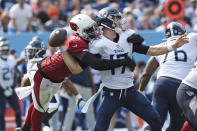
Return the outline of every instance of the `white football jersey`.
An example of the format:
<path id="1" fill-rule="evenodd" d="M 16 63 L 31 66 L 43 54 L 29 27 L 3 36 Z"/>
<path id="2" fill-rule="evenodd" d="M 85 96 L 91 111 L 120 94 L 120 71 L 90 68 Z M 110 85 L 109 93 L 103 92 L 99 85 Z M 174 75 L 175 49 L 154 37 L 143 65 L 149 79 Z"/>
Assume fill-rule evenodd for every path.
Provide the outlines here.
<path id="1" fill-rule="evenodd" d="M 194 64 L 197 57 L 197 33 L 190 33 L 187 35 L 189 39 L 189 43 L 186 44 L 176 50 L 163 55 L 157 56 L 155 56 L 160 65 L 160 68 L 158 72 L 157 77 L 158 78 L 162 76 L 165 76 L 181 80 L 183 80 L 192 68 Z M 169 40 L 165 42 L 161 44 L 163 44 L 168 45 L 166 44 L 170 44 L 175 41 L 173 40 L 169 41 Z"/>
<path id="2" fill-rule="evenodd" d="M 104 36 L 101 36 L 95 40 L 91 41 L 89 45 L 89 51 L 94 54 L 100 54 L 101 58 L 104 59 L 123 59 L 127 56 L 132 54 L 133 44 L 128 43 L 127 40 L 128 36 L 132 35 L 135 32 L 130 30 L 129 31 L 121 32 L 119 35 L 119 41 L 116 43 L 110 40 Z M 134 85 L 133 82 L 133 72 L 131 72 L 129 68 L 125 66 L 120 66 L 122 67 L 115 68 L 111 70 L 100 71 L 102 83 L 105 86 L 109 88 L 116 89 L 123 89 L 128 88 Z"/>
<path id="3" fill-rule="evenodd" d="M 5 89 L 7 89 L 9 87 L 13 86 L 14 82 L 14 70 L 16 63 L 16 61 L 13 56 L 10 55 L 7 59 L 7 61 L 0 59 L 0 64 L 1 62 L 0 67 L 0 86 Z"/>
<path id="4" fill-rule="evenodd" d="M 183 83 L 192 87 L 196 89 L 197 89 L 197 61 L 194 65 L 194 66 L 187 76 L 186 77 L 182 82 Z"/>

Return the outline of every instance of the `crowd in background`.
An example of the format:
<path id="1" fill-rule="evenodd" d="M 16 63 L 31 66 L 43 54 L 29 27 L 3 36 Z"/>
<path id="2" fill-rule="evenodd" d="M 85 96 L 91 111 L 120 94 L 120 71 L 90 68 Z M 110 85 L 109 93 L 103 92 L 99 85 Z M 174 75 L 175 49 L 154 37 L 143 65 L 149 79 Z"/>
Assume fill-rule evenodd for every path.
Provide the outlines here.
<path id="1" fill-rule="evenodd" d="M 55 28 L 67 26 L 68 22 L 72 17 L 80 12 L 82 13 L 86 13 L 94 19 L 95 15 L 97 11 L 105 7 L 110 6 L 120 10 L 126 18 L 127 22 L 127 28 L 131 28 L 137 30 L 144 30 L 155 29 L 158 31 L 163 31 L 164 27 L 163 28 L 163 23 L 171 20 L 165 15 L 164 10 L 164 6 L 165 0 L 0 0 L 0 20 L 1 18 L 0 24 L 0 28 L 1 32 L 18 32 L 16 33 L 25 32 L 49 32 L 55 29 Z M 190 29 L 197 29 L 197 8 L 196 10 L 197 0 L 183 0 L 185 5 L 185 11 L 184 16 L 180 19 L 186 21 L 186 27 Z"/>

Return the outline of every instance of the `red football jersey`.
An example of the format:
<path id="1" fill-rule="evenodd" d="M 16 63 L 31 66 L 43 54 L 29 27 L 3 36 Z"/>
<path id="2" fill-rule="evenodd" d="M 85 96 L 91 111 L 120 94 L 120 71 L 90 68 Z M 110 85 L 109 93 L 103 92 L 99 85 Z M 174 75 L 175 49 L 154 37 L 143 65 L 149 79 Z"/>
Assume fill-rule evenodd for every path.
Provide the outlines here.
<path id="1" fill-rule="evenodd" d="M 71 34 L 67 39 L 66 44 L 67 51 L 68 50 L 72 52 L 81 52 L 85 50 L 88 50 L 88 43 L 80 37 L 79 36 L 75 34 Z"/>
<path id="2" fill-rule="evenodd" d="M 55 81 L 60 81 L 64 79 L 66 77 L 70 76 L 72 74 L 66 65 L 63 59 L 62 54 L 61 52 L 58 53 L 48 57 L 44 60 L 42 61 L 41 66 L 42 69 L 46 76 Z"/>

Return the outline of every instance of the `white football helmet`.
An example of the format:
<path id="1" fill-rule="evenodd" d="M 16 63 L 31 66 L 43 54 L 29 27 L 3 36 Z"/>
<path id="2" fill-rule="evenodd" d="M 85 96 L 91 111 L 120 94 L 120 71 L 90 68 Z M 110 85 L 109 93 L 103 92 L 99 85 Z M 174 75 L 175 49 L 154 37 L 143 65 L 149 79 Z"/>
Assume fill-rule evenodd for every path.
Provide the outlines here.
<path id="1" fill-rule="evenodd" d="M 89 41 L 90 40 L 96 37 L 99 32 L 99 30 L 98 26 L 97 26 L 95 21 L 91 19 L 88 15 L 84 14 L 79 14 L 75 16 L 70 20 L 70 27 L 74 33 L 78 35 L 84 39 Z"/>
<path id="2" fill-rule="evenodd" d="M 7 59 L 10 54 L 10 43 L 7 39 L 6 41 L 0 41 L 0 57 L 3 59 L 7 60 Z"/>

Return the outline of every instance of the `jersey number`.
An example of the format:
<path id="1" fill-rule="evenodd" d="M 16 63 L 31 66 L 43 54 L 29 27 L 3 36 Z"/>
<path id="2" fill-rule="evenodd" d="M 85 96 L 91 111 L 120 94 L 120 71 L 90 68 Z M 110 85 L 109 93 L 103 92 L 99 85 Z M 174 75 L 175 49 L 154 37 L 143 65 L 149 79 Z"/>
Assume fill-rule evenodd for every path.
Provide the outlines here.
<path id="1" fill-rule="evenodd" d="M 187 56 L 186 52 L 182 50 L 177 50 L 179 51 L 174 51 L 175 59 L 175 61 L 180 61 L 187 62 Z M 167 60 L 168 54 L 166 54 L 163 62 L 164 64 Z M 179 54 L 180 56 L 182 53 L 183 57 L 184 58 L 179 58 Z"/>
<path id="2" fill-rule="evenodd" d="M 110 55 L 110 59 L 113 60 L 115 59 L 115 55 L 116 57 L 116 59 L 122 59 L 121 58 L 125 59 L 128 55 L 128 53 L 124 54 L 112 55 Z M 121 74 L 124 74 L 125 70 L 125 66 L 126 68 L 125 64 L 122 68 Z M 111 69 L 111 74 L 114 75 L 115 75 L 115 69 L 113 69 L 115 68 Z"/>
<path id="3" fill-rule="evenodd" d="M 10 68 L 5 68 L 1 69 L 3 70 L 3 80 L 10 80 L 9 75 L 8 77 L 9 69 Z"/>

